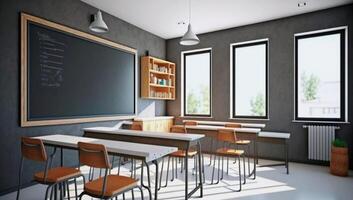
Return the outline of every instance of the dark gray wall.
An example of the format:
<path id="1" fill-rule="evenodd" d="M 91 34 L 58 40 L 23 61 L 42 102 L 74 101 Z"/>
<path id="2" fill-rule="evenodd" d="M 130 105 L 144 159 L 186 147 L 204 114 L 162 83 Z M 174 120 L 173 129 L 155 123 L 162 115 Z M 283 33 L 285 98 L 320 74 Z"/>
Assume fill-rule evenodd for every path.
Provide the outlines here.
<path id="1" fill-rule="evenodd" d="M 212 110 L 213 120 L 228 121 L 230 108 L 229 105 L 230 98 L 229 89 L 230 44 L 233 43 L 265 38 L 269 38 L 269 121 L 249 121 L 251 122 L 266 123 L 266 130 L 281 131 L 291 132 L 290 149 L 290 158 L 292 161 L 311 162 L 307 160 L 307 130 L 302 128 L 303 123 L 293 123 L 294 102 L 294 47 L 293 34 L 298 33 L 348 25 L 349 29 L 349 37 L 352 37 L 353 19 L 353 5 L 340 7 L 307 14 L 271 21 L 214 32 L 198 35 L 201 41 L 199 45 L 190 47 L 182 46 L 178 44 L 179 38 L 167 40 L 167 59 L 177 64 L 177 100 L 167 102 L 167 111 L 168 115 L 180 116 L 180 101 L 181 94 L 180 85 L 181 51 L 202 48 L 212 47 L 212 72 L 213 76 L 212 85 Z M 352 110 L 353 106 L 352 98 L 353 90 L 353 60 L 352 52 L 353 48 L 352 38 L 349 38 L 348 48 L 350 52 L 348 60 L 349 64 L 349 90 L 348 94 L 349 100 L 349 120 L 353 120 L 353 114 Z M 350 151 L 350 157 L 353 158 L 353 133 L 351 124 L 340 125 L 341 129 L 338 132 L 338 136 L 343 138 L 349 143 Z M 259 149 L 260 155 L 266 157 L 279 158 L 281 149 L 272 145 L 266 145 L 262 144 Z M 353 165 L 353 159 L 350 159 L 350 165 Z"/>
<path id="2" fill-rule="evenodd" d="M 90 20 L 90 15 L 98 10 L 78 0 L 0 0 L 0 18 L 3 19 L 0 28 L 0 136 L 0 194 L 5 192 L 17 185 L 17 173 L 19 165 L 20 155 L 20 137 L 59 133 L 64 134 L 78 135 L 82 134 L 81 129 L 85 127 L 98 126 L 113 126 L 116 122 L 89 123 L 72 125 L 23 128 L 19 127 L 20 112 L 19 111 L 20 91 L 19 87 L 20 79 L 20 12 L 24 12 L 50 20 L 85 32 L 89 32 L 88 28 Z M 108 33 L 97 35 L 99 36 L 137 49 L 140 57 L 148 49 L 151 55 L 165 59 L 166 51 L 166 44 L 165 40 L 114 17 L 104 13 L 103 17 L 110 29 Z M 164 101 L 156 101 L 144 100 L 138 99 L 138 111 L 144 115 L 164 115 L 166 111 L 166 106 Z M 24 176 L 27 183 L 31 178 L 33 171 L 40 169 L 38 164 L 25 164 L 26 172 Z M 71 165 L 75 163 L 69 162 L 69 157 L 77 155 L 74 153 L 69 153 L 66 164 Z"/>

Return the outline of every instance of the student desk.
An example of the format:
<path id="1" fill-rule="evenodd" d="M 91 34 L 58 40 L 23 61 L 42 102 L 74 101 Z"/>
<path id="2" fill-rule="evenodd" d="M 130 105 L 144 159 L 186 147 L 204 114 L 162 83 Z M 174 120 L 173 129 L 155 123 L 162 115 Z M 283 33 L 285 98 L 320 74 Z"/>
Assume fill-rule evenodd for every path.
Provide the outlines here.
<path id="1" fill-rule="evenodd" d="M 254 169 L 250 175 L 254 175 L 254 178 L 256 178 L 256 165 L 258 162 L 258 154 L 257 147 L 259 142 L 269 143 L 274 144 L 282 144 L 284 147 L 284 162 L 278 164 L 260 165 L 260 167 L 277 166 L 285 166 L 288 174 L 289 174 L 288 150 L 290 135 L 290 133 L 274 132 L 265 131 L 261 131 L 261 129 L 255 128 L 232 128 L 216 126 L 206 125 L 199 125 L 195 126 L 184 126 L 189 132 L 205 134 L 206 136 L 211 138 L 216 139 L 218 129 L 223 128 L 221 129 L 226 129 L 235 130 L 238 138 L 241 139 L 252 140 L 254 145 Z"/>
<path id="2" fill-rule="evenodd" d="M 87 128 L 83 129 L 85 138 L 86 137 L 104 139 L 122 141 L 138 143 L 160 145 L 177 147 L 178 149 L 185 150 L 187 156 L 190 146 L 197 146 L 198 156 L 198 162 L 202 164 L 201 157 L 201 139 L 204 138 L 204 135 L 196 134 L 186 134 L 174 133 L 158 132 L 140 131 L 128 130 L 124 129 L 114 130 L 110 128 L 102 127 L 96 127 L 92 128 Z M 188 173 L 185 173 L 185 199 L 190 198 L 196 191 L 200 189 L 200 197 L 204 196 L 203 195 L 202 166 L 198 164 L 199 170 L 199 179 L 200 181 L 197 187 L 195 187 L 189 194 L 188 189 Z M 158 177 L 156 175 L 155 188 L 155 194 L 157 194 Z M 186 156 L 184 161 L 186 170 L 188 168 L 188 157 Z M 154 163 L 156 167 L 156 174 L 158 174 L 158 164 L 157 159 Z M 155 195 L 155 199 L 157 199 L 157 195 Z"/>
<path id="3" fill-rule="evenodd" d="M 230 123 L 238 124 L 241 125 L 242 128 L 265 128 L 266 125 L 264 124 L 248 123 L 229 122 L 213 121 L 203 121 L 199 120 L 201 121 L 195 120 L 183 120 L 183 123 L 190 121 L 195 121 L 199 124 L 197 125 L 206 125 L 221 126 L 225 126 L 225 124 Z"/>
<path id="4" fill-rule="evenodd" d="M 288 146 L 289 146 L 288 142 L 290 138 L 290 133 L 276 132 L 261 131 L 258 135 L 258 137 L 257 141 L 259 142 L 263 142 L 275 144 L 282 144 L 284 147 L 284 161 L 283 163 L 275 164 L 261 165 L 260 167 L 279 166 L 283 166 L 283 164 L 286 168 L 286 173 L 289 174 L 288 155 Z"/>
<path id="5" fill-rule="evenodd" d="M 254 162 L 254 167 L 253 171 L 249 174 L 249 177 L 253 175 L 255 180 L 256 176 L 256 171 L 257 151 L 257 136 L 261 129 L 255 128 L 233 128 L 216 126 L 208 125 L 198 125 L 196 126 L 185 126 L 188 132 L 203 134 L 215 140 L 217 140 L 217 134 L 219 129 L 226 129 L 233 130 L 236 132 L 237 136 L 239 139 L 250 140 L 253 142 L 254 150 L 254 156 L 253 154 Z M 212 151 L 208 153 L 213 153 Z"/>
<path id="6" fill-rule="evenodd" d="M 152 145 L 134 143 L 128 142 L 108 140 L 92 138 L 74 136 L 66 135 L 49 135 L 45 136 L 34 137 L 34 138 L 41 139 L 45 145 L 55 147 L 54 151 L 55 153 L 57 147 L 61 149 L 61 165 L 63 165 L 63 153 L 62 149 L 77 149 L 77 142 L 85 142 L 105 145 L 107 150 L 108 154 L 132 158 L 140 160 L 144 163 L 150 162 L 154 162 L 159 159 L 165 156 L 178 150 L 176 147 L 171 147 Z M 150 197 L 152 197 L 150 188 L 144 186 L 148 190 Z M 143 172 L 141 175 L 141 183 L 143 187 L 143 174 Z M 155 193 L 155 200 L 157 197 L 157 193 Z M 156 175 L 158 178 L 158 173 Z M 53 152 L 52 156 L 54 156 Z"/>

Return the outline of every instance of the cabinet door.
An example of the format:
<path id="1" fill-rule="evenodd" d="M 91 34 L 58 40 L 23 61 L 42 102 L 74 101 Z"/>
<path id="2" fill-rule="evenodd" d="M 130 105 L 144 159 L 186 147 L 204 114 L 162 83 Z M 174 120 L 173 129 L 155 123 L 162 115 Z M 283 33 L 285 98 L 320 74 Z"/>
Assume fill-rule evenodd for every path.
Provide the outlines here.
<path id="1" fill-rule="evenodd" d="M 151 121 L 144 121 L 143 124 L 144 124 L 143 129 L 145 131 L 154 131 L 155 129 L 155 121 L 153 120 L 149 120 Z"/>
<path id="2" fill-rule="evenodd" d="M 165 120 L 161 120 L 161 126 L 160 130 L 164 132 L 170 132 L 170 129 L 172 125 L 173 121 L 169 119 L 163 119 Z"/>
<path id="3" fill-rule="evenodd" d="M 144 121 L 142 122 L 143 126 L 143 130 L 146 131 L 163 132 L 169 132 L 171 127 L 173 126 L 173 119 L 161 119 L 157 120 L 152 120 Z"/>
<path id="4" fill-rule="evenodd" d="M 164 131 L 163 128 L 163 120 L 156 120 L 156 131 L 159 132 L 163 132 Z"/>

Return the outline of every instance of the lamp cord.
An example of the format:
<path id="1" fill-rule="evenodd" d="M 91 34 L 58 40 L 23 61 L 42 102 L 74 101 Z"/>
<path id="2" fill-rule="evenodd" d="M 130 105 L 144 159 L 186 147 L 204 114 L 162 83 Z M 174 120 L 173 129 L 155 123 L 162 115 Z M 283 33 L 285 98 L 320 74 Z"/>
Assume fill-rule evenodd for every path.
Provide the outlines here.
<path id="1" fill-rule="evenodd" d="M 189 25 L 191 22 L 191 0 L 189 0 Z"/>

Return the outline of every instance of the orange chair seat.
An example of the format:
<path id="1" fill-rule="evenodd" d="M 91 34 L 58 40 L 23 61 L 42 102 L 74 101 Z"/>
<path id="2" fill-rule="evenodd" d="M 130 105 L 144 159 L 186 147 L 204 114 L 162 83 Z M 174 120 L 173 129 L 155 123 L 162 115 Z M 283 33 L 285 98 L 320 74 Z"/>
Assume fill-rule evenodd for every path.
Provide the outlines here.
<path id="1" fill-rule="evenodd" d="M 104 197 L 111 197 L 121 192 L 131 188 L 131 189 L 137 186 L 137 182 L 139 181 L 129 177 L 116 175 L 109 175 L 107 176 L 106 189 L 104 195 Z M 84 186 L 84 191 L 90 195 L 97 196 L 101 196 L 102 194 L 103 185 L 104 177 L 102 177 L 87 183 Z"/>
<path id="2" fill-rule="evenodd" d="M 53 168 L 48 170 L 46 180 L 44 180 L 44 171 L 36 173 L 35 172 L 34 179 L 37 181 L 41 183 L 55 183 L 70 179 L 71 178 L 79 176 L 81 173 L 78 169 L 74 168 L 64 167 L 56 167 L 58 168 Z"/>
<path id="3" fill-rule="evenodd" d="M 175 157 L 185 157 L 186 155 L 186 151 L 182 150 L 178 150 L 178 151 L 171 153 L 170 156 Z M 197 153 L 197 151 L 194 151 L 192 150 L 188 152 L 188 157 L 192 157 L 196 155 Z"/>
<path id="4" fill-rule="evenodd" d="M 249 140 L 238 140 L 237 139 L 236 144 L 241 145 L 247 145 L 251 143 L 251 141 Z"/>
<path id="5" fill-rule="evenodd" d="M 226 156 L 239 156 L 243 154 L 245 152 L 242 150 L 240 150 L 228 148 L 219 148 L 221 149 L 217 149 L 216 152 L 221 155 Z"/>

